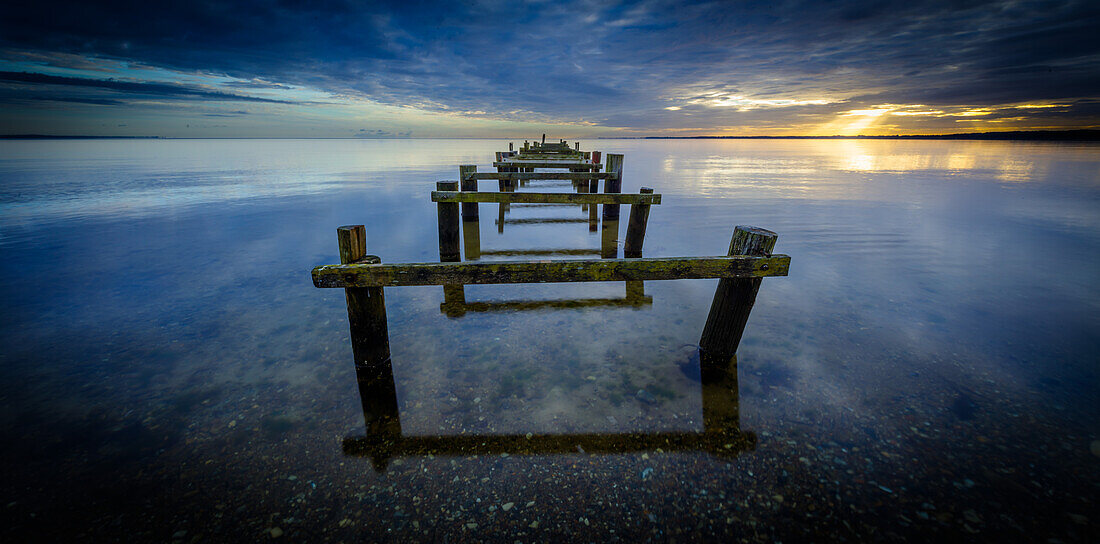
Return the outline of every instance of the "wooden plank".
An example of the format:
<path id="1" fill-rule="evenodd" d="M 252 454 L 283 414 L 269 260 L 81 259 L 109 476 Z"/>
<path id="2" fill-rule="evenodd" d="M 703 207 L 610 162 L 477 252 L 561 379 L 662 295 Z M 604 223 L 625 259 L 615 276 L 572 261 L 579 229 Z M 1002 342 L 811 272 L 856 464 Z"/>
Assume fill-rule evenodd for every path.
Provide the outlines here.
<path id="1" fill-rule="evenodd" d="M 605 193 L 544 193 L 484 192 L 433 191 L 430 198 L 434 202 L 446 202 L 459 203 L 470 202 L 495 203 L 569 204 L 644 204 L 659 205 L 661 201 L 661 194 Z"/>
<path id="2" fill-rule="evenodd" d="M 585 168 L 591 170 L 602 170 L 602 164 L 596 164 L 580 161 L 551 161 L 545 160 L 541 161 L 535 160 L 505 160 L 493 163 L 493 167 L 502 167 L 519 166 L 535 168 Z"/>
<path id="3" fill-rule="evenodd" d="M 511 181 L 522 180 L 562 180 L 587 181 L 591 179 L 618 179 L 621 174 L 617 172 L 610 173 L 600 172 L 485 172 L 465 172 L 463 180 L 507 180 Z"/>
<path id="4" fill-rule="evenodd" d="M 695 257 L 592 260 L 501 261 L 497 262 L 463 263 L 357 264 L 326 265 L 313 268 L 312 275 L 315 286 L 326 288 L 413 286 L 456 284 L 540 283 L 721 278 L 755 278 L 771 276 L 787 276 L 791 257 L 784 255 L 757 257 L 739 255 L 722 257 Z"/>

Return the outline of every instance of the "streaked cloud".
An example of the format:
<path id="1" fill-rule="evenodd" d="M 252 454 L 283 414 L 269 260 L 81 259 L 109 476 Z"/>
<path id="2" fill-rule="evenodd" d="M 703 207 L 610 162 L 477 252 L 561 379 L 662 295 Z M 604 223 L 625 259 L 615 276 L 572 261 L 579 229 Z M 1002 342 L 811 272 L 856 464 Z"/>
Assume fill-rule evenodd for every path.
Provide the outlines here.
<path id="1" fill-rule="evenodd" d="M 1091 1 L 859 2 L 827 3 L 798 0 L 763 3 L 645 1 L 485 2 L 324 2 L 301 4 L 259 0 L 245 3 L 133 2 L 99 5 L 71 1 L 15 5 L 0 22 L 0 101 L 4 106 L 0 129 L 24 128 L 39 119 L 52 127 L 105 115 L 140 117 L 151 130 L 154 102 L 168 124 L 191 115 L 207 116 L 193 102 L 209 102 L 226 121 L 215 133 L 358 136 L 363 116 L 392 125 L 370 129 L 424 136 L 515 135 L 554 126 L 563 135 L 874 133 L 972 131 L 984 125 L 1001 128 L 1100 127 L 1100 41 L 1094 38 L 1100 5 Z"/>

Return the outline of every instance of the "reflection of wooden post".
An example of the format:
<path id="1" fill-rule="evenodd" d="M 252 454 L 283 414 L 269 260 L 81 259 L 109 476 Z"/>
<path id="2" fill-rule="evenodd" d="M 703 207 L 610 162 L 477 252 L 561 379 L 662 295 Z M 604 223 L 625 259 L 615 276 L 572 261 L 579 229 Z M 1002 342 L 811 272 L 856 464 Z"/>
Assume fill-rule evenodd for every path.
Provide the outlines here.
<path id="1" fill-rule="evenodd" d="M 637 258 L 642 257 L 642 250 L 647 223 L 650 210 L 650 204 L 631 204 L 627 229 L 624 247 L 624 257 L 629 258 Z M 640 190 L 640 194 L 652 194 L 654 189 L 643 186 Z"/>
<path id="2" fill-rule="evenodd" d="M 702 390 L 703 433 L 733 437 L 740 433 L 739 416 L 739 401 L 737 359 L 735 355 L 721 360 L 714 360 L 701 353 L 700 366 Z"/>
<path id="3" fill-rule="evenodd" d="M 601 240 L 601 258 L 617 258 L 618 251 L 617 242 L 617 235 L 619 222 L 616 220 L 608 220 L 605 218 L 603 222 Z"/>
<path id="4" fill-rule="evenodd" d="M 464 245 L 465 257 L 467 261 L 480 259 L 480 222 L 476 219 L 472 221 L 463 221 L 462 226 L 462 233 Z"/>
<path id="5" fill-rule="evenodd" d="M 477 165 L 460 165 L 459 170 L 461 191 L 477 192 L 478 188 L 478 181 L 471 176 L 477 173 Z M 463 203 L 461 207 L 462 221 L 478 221 L 478 203 L 474 202 L 468 203 Z"/>
<path id="6" fill-rule="evenodd" d="M 640 280 L 625 281 L 625 299 L 627 303 L 634 307 L 639 308 L 644 305 L 645 301 L 644 282 Z"/>
<path id="7" fill-rule="evenodd" d="M 616 194 L 621 192 L 621 176 L 623 165 L 623 154 L 608 154 L 605 171 L 610 174 L 613 173 L 618 175 L 608 178 L 605 182 L 604 193 L 611 194 Z M 618 220 L 619 216 L 619 204 L 605 204 L 603 207 L 603 220 Z"/>
<path id="8" fill-rule="evenodd" d="M 513 152 L 514 150 L 513 142 L 509 142 L 509 152 Z"/>
<path id="9" fill-rule="evenodd" d="M 700 341 L 701 350 L 710 357 L 716 359 L 726 359 L 735 355 L 760 285 L 761 278 L 743 279 L 722 278 L 719 282 Z M 768 230 L 754 227 L 736 226 L 727 255 L 769 256 L 777 240 L 777 234 Z"/>
<path id="10" fill-rule="evenodd" d="M 389 452 L 401 437 L 401 428 L 395 384 L 391 364 L 378 367 L 356 367 L 356 375 L 366 429 L 366 440 L 373 445 L 376 453 L 373 457 L 374 467 L 379 473 L 386 468 L 390 457 Z"/>
<path id="11" fill-rule="evenodd" d="M 354 361 L 357 366 L 374 367 L 388 367 L 390 357 L 387 322 L 383 288 L 378 287 L 349 288 L 345 290 Z M 348 264 L 368 258 L 370 262 L 380 262 L 377 257 L 366 256 L 366 240 L 365 227 L 360 225 L 338 227 L 339 252 L 342 264 Z"/>

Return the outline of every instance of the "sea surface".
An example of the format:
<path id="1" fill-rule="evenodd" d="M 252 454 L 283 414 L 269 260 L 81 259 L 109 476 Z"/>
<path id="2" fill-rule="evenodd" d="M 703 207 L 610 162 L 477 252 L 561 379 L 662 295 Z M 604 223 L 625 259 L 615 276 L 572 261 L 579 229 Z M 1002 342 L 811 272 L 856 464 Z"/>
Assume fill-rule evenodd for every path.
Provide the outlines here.
<path id="1" fill-rule="evenodd" d="M 731 373 L 716 387 L 700 376 L 697 347 L 718 280 L 648 281 L 642 296 L 617 283 L 464 286 L 465 306 L 447 306 L 442 287 L 385 288 L 394 391 L 404 449 L 372 450 L 360 399 L 343 291 L 313 287 L 311 268 L 338 262 L 336 227 L 365 224 L 368 252 L 389 263 L 439 261 L 434 182 L 457 179 L 460 163 L 486 170 L 509 140 L 81 140 L 0 142 L 0 536 L 9 543 L 35 538 L 175 542 L 265 541 L 604 542 L 997 541 L 1084 542 L 1100 540 L 1100 145 L 1063 143 L 818 140 L 586 140 L 580 149 L 624 154 L 623 193 L 651 186 L 663 201 L 650 210 L 645 257 L 725 255 L 735 225 L 754 225 L 779 233 L 775 251 L 791 256 L 790 276 L 764 278 Z M 616 230 L 590 229 L 583 206 L 483 206 L 479 223 L 462 227 L 480 247 L 480 260 L 597 258 L 607 239 L 621 258 L 628 208 Z M 717 409 L 729 441 L 695 443 Z M 571 182 L 532 181 L 518 191 L 573 191 Z"/>

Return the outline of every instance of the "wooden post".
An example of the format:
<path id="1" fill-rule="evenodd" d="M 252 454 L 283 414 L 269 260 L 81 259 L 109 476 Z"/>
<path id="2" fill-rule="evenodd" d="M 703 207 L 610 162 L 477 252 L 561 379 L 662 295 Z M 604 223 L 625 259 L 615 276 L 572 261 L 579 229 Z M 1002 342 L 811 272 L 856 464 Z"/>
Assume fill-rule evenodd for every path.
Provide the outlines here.
<path id="1" fill-rule="evenodd" d="M 514 151 L 514 147 L 513 142 L 509 142 L 509 152 L 513 152 Z"/>
<path id="2" fill-rule="evenodd" d="M 447 262 L 460 261 L 459 223 L 459 208 L 457 203 L 449 203 L 439 202 L 437 205 L 440 261 Z M 437 190 L 458 191 L 459 182 L 449 181 L 437 182 Z"/>
<path id="3" fill-rule="evenodd" d="M 700 349 L 710 360 L 726 360 L 735 355 L 760 285 L 760 277 L 750 279 L 721 279 L 715 292 L 711 308 L 700 339 Z M 727 255 L 770 256 L 777 239 L 777 234 L 762 228 L 743 226 L 736 226 Z"/>
<path id="4" fill-rule="evenodd" d="M 619 220 L 608 220 L 605 218 L 603 222 L 601 241 L 601 258 L 617 258 L 618 253 L 617 236 L 619 224 Z"/>
<path id="5" fill-rule="evenodd" d="M 591 206 L 589 210 L 589 232 L 597 232 L 599 220 L 598 215 L 598 206 Z M 589 193 L 599 193 L 599 178 L 591 178 L 589 181 Z M 591 154 L 592 163 L 599 164 L 601 157 L 601 151 L 593 151 Z"/>
<path id="6" fill-rule="evenodd" d="M 579 151 L 579 148 L 580 142 L 575 142 L 575 150 L 578 151 Z"/>
<path id="7" fill-rule="evenodd" d="M 466 179 L 469 174 L 476 174 L 477 170 L 477 165 L 460 165 L 459 170 L 460 182 L 462 191 L 477 192 L 478 188 L 478 183 L 476 179 Z M 462 221 L 477 221 L 479 217 L 478 203 L 463 203 L 461 207 Z M 499 159 L 500 153 L 497 153 Z"/>
<path id="8" fill-rule="evenodd" d="M 438 209 L 439 235 L 439 250 L 441 262 L 457 262 L 461 260 L 460 251 L 459 224 L 459 210 L 457 204 L 452 204 L 445 208 L 440 201 Z M 443 287 L 445 304 L 454 307 L 465 304 L 463 284 L 454 285 L 446 284 Z M 460 182 L 437 182 L 437 190 L 456 190 Z"/>
<path id="9" fill-rule="evenodd" d="M 650 210 L 650 204 L 631 204 L 626 236 L 624 247 L 624 257 L 629 258 L 637 258 L 642 256 L 642 250 L 647 223 Z M 654 189 L 642 186 L 639 193 L 646 194 L 652 194 Z"/>
<path id="10" fill-rule="evenodd" d="M 544 147 L 545 145 L 546 136 L 544 133 L 542 136 L 542 142 L 541 142 Z"/>
<path id="11" fill-rule="evenodd" d="M 347 288 L 345 290 L 354 361 L 357 367 L 388 367 L 390 363 L 390 356 L 387 321 L 383 288 L 379 287 Z M 342 264 L 349 264 L 366 258 L 366 241 L 365 226 L 360 225 L 338 227 L 339 254 Z M 372 262 L 381 262 L 375 256 Z"/>
<path id="12" fill-rule="evenodd" d="M 608 154 L 605 170 L 608 173 L 615 173 L 620 175 L 616 177 L 605 181 L 604 193 L 620 193 L 621 187 L 621 176 L 623 165 L 623 154 Z M 603 220 L 619 220 L 619 204 L 605 204 L 603 207 Z"/>

